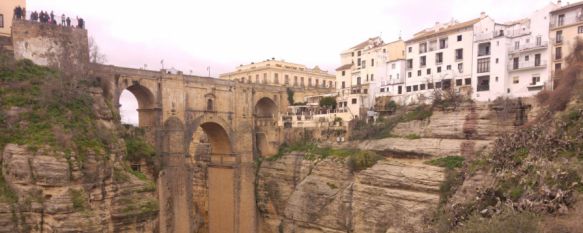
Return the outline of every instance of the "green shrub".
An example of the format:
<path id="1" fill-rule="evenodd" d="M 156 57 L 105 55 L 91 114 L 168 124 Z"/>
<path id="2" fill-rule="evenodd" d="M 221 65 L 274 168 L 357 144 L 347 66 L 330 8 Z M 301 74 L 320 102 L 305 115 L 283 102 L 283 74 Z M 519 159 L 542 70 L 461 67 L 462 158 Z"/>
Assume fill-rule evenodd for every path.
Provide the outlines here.
<path id="1" fill-rule="evenodd" d="M 402 122 L 407 122 L 417 120 L 424 120 L 430 118 L 432 115 L 432 111 L 431 106 L 425 105 L 420 105 L 415 108 L 411 111 L 408 111 L 401 119 Z"/>
<path id="2" fill-rule="evenodd" d="M 0 202 L 9 203 L 16 203 L 18 200 L 18 196 L 7 183 L 4 177 L 1 168 L 0 171 Z"/>
<path id="3" fill-rule="evenodd" d="M 87 198 L 85 193 L 84 190 L 69 189 L 69 193 L 71 197 L 71 200 L 73 205 L 73 209 L 77 211 L 81 211 L 86 209 L 88 204 L 87 202 Z"/>
<path id="4" fill-rule="evenodd" d="M 441 183 L 439 191 L 440 195 L 440 205 L 444 205 L 448 200 L 454 194 L 457 189 L 463 182 L 463 178 L 462 173 L 456 170 L 451 169 L 447 169 L 445 175 L 445 180 Z"/>
<path id="5" fill-rule="evenodd" d="M 463 166 L 464 158 L 460 156 L 449 156 L 441 158 L 435 159 L 425 162 L 427 164 L 446 168 L 450 169 L 459 168 Z"/>
<path id="6" fill-rule="evenodd" d="M 336 109 L 337 102 L 335 97 L 323 97 L 319 102 L 319 106 L 323 108 L 334 109 Z"/>
<path id="7" fill-rule="evenodd" d="M 406 139 L 413 140 L 420 139 L 421 137 L 419 135 L 415 134 L 409 134 L 405 136 Z"/>
<path id="8" fill-rule="evenodd" d="M 492 233 L 496 232 L 513 233 L 534 233 L 539 232 L 538 225 L 538 217 L 532 213 L 522 212 L 506 211 L 505 213 L 491 217 L 493 218 L 483 218 L 477 215 L 477 214 L 470 217 L 468 221 L 453 232 L 457 233 Z"/>

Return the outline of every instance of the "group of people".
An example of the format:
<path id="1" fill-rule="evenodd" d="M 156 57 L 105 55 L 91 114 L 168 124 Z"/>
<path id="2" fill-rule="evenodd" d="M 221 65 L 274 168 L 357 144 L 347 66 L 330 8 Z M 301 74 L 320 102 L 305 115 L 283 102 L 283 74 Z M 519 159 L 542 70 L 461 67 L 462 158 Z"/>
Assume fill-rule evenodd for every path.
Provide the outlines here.
<path id="1" fill-rule="evenodd" d="M 57 25 L 58 23 L 55 17 L 56 17 L 53 11 L 49 13 L 44 11 L 37 12 L 35 11 L 31 13 L 30 18 L 31 21 L 44 23 L 49 24 Z M 14 18 L 19 19 L 26 20 L 26 9 L 18 5 L 14 10 Z M 60 25 L 66 27 L 71 27 L 71 19 L 64 14 L 61 14 L 61 20 Z M 76 27 L 81 29 L 85 28 L 85 22 L 83 18 L 76 17 L 77 23 Z"/>

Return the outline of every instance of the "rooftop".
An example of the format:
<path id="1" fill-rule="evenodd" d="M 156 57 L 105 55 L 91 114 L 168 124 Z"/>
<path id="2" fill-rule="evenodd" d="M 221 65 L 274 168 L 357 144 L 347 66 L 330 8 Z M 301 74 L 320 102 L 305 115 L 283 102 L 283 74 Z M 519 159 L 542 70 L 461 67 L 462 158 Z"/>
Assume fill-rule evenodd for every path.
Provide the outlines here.
<path id="1" fill-rule="evenodd" d="M 557 12 L 569 9 L 583 6 L 583 1 L 579 1 L 579 2 L 569 4 L 568 2 L 567 5 L 559 7 L 559 8 L 554 10 L 550 12 L 552 14 L 556 12 Z"/>
<path id="2" fill-rule="evenodd" d="M 446 34 L 450 32 L 464 28 L 470 26 L 472 26 L 480 21 L 483 18 L 479 18 L 473 19 L 468 21 L 459 23 L 455 21 L 450 22 L 452 23 L 441 24 L 441 25 L 437 24 L 436 26 L 429 28 L 423 30 L 415 34 L 413 38 L 405 42 L 408 42 L 406 43 L 427 39 L 436 36 Z"/>

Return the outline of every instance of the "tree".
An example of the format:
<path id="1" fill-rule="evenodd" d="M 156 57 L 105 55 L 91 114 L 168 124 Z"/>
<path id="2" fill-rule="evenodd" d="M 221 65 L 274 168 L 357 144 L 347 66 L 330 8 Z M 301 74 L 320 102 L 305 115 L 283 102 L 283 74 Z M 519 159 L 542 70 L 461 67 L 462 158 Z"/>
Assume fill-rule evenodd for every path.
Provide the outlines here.
<path id="1" fill-rule="evenodd" d="M 336 98 L 332 97 L 323 97 L 319 102 L 319 106 L 323 108 L 333 109 L 337 109 L 336 108 L 337 105 Z"/>
<path id="2" fill-rule="evenodd" d="M 293 105 L 294 103 L 294 91 L 290 88 L 288 86 L 287 91 L 287 97 L 289 104 L 289 105 Z"/>
<path id="3" fill-rule="evenodd" d="M 90 37 L 88 42 L 89 50 L 90 62 L 95 63 L 103 64 L 104 63 L 107 61 L 106 55 L 101 52 L 100 49 L 100 48 L 95 41 L 93 37 Z"/>

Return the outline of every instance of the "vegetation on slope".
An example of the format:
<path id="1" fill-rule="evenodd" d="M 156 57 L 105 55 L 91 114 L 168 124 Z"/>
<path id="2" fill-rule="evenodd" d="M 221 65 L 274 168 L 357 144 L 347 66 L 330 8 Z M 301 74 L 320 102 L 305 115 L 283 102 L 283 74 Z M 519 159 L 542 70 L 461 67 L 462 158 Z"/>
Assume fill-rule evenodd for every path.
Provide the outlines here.
<path id="1" fill-rule="evenodd" d="M 583 41 L 576 45 L 575 52 L 568 59 L 570 65 L 561 73 L 559 84 L 553 92 L 543 92 L 537 97 L 546 111 L 538 119 L 515 132 L 502 136 L 496 140 L 490 153 L 482 153 L 474 160 L 466 161 L 463 168 L 463 177 L 470 177 L 478 171 L 494 181 L 475 188 L 479 191 L 477 196 L 466 203 L 450 203 L 439 212 L 440 217 L 436 225 L 439 232 L 449 232 L 453 229 L 457 232 L 539 232 L 539 219 L 552 215 L 565 214 L 572 208 L 583 190 L 583 111 L 583 82 L 581 74 L 583 70 Z M 583 226 L 575 231 L 583 231 Z"/>
<path id="2" fill-rule="evenodd" d="M 294 152 L 299 152 L 304 153 L 304 158 L 310 160 L 319 160 L 329 158 L 334 158 L 346 160 L 353 171 L 360 171 L 371 167 L 383 157 L 371 151 L 339 149 L 324 147 L 319 147 L 315 144 L 310 142 L 301 142 L 290 145 L 282 145 L 276 155 L 266 160 L 272 161 L 281 158 L 283 155 Z"/>

